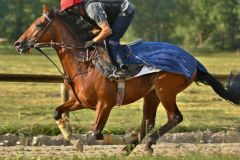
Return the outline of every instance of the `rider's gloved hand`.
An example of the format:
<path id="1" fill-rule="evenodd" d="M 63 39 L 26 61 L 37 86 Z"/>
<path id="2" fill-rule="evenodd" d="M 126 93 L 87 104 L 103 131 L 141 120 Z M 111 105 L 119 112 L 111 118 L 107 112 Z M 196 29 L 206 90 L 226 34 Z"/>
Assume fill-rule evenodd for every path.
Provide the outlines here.
<path id="1" fill-rule="evenodd" d="M 84 47 L 87 48 L 89 48 L 93 46 L 94 42 L 93 40 L 89 41 L 86 42 Z"/>

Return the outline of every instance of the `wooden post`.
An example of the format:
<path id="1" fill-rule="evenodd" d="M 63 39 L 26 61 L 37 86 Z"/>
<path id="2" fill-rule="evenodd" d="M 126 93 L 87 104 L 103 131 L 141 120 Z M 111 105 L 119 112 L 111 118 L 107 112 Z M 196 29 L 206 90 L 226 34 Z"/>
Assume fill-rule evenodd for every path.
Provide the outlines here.
<path id="1" fill-rule="evenodd" d="M 64 85 L 65 84 L 61 84 L 61 104 L 65 103 L 69 98 L 69 94 Z"/>

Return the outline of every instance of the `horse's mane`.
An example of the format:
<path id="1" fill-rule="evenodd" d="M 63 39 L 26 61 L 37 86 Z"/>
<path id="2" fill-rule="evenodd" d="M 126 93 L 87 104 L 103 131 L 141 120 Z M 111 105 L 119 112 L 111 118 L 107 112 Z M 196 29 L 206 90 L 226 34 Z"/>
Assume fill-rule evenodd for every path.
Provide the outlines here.
<path id="1" fill-rule="evenodd" d="M 67 27 L 79 40 L 84 41 L 84 42 L 92 39 L 93 38 L 91 34 L 89 32 L 94 28 L 91 25 L 80 17 L 79 16 L 75 16 L 71 15 L 67 12 L 57 12 L 57 14 L 56 14 L 64 23 Z"/>
<path id="2" fill-rule="evenodd" d="M 93 39 L 94 37 L 94 35 L 88 32 L 91 31 L 93 28 L 94 27 L 79 16 L 70 15 L 68 12 L 60 12 L 53 10 L 51 10 L 50 15 L 53 16 L 52 19 L 55 15 L 71 33 L 74 37 L 75 38 L 81 42 L 85 42 Z M 101 49 L 102 48 L 99 44 L 100 48 L 97 48 L 100 49 L 100 50 L 99 55 L 102 55 L 105 61 L 109 63 L 111 63 L 110 61 L 110 57 L 106 54 L 102 54 L 106 52 L 105 51 L 104 49 Z M 80 50 L 75 56 L 81 57 L 84 53 L 85 56 L 85 52 L 80 53 Z M 96 52 L 91 52 L 94 53 Z"/>

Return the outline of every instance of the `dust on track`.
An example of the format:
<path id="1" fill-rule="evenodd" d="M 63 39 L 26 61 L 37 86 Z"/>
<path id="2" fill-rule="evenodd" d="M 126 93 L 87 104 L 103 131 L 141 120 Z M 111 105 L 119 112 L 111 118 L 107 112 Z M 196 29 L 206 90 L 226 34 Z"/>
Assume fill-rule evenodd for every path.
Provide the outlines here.
<path id="1" fill-rule="evenodd" d="M 25 156 L 34 158 L 41 157 L 49 157 L 60 158 L 69 157 L 67 158 L 76 157 L 81 157 L 88 158 L 92 157 L 111 156 L 125 156 L 127 152 L 123 151 L 124 145 L 85 145 L 83 152 L 78 151 L 72 146 L 40 146 L 36 147 L 32 146 L 18 146 L 4 147 L 0 147 L 0 157 L 4 158 L 7 157 L 18 157 Z M 240 143 L 234 143 L 202 144 L 180 143 L 179 144 L 173 143 L 159 143 L 153 146 L 154 149 L 153 156 L 159 156 L 157 155 L 166 156 L 183 156 L 190 153 L 190 154 L 199 153 L 206 155 L 218 154 L 222 155 L 226 154 L 231 155 L 240 155 Z M 144 151 L 144 145 L 141 144 L 134 149 L 130 156 L 138 156 L 147 155 L 148 153 Z"/>

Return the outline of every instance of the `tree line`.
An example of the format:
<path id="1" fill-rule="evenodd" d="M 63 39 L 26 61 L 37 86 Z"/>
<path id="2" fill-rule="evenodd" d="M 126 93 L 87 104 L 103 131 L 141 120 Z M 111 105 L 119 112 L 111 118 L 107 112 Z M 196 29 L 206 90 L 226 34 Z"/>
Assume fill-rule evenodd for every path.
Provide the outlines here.
<path id="1" fill-rule="evenodd" d="M 138 37 L 143 37 L 147 41 L 163 41 L 185 46 L 189 48 L 203 48 L 216 50 L 236 49 L 240 47 L 240 0 L 161 0 L 130 0 L 135 6 L 135 12 L 136 10 L 134 21 L 125 38 L 127 41 L 132 40 Z M 0 25 L 0 37 L 4 37 L 8 38 L 12 41 L 16 40 L 18 37 L 32 21 L 41 15 L 41 10 L 42 4 L 47 4 L 50 6 L 55 6 L 58 10 L 59 6 L 59 0 L 7 0 L 9 1 L 0 0 L 0 14 L 1 18 Z"/>

